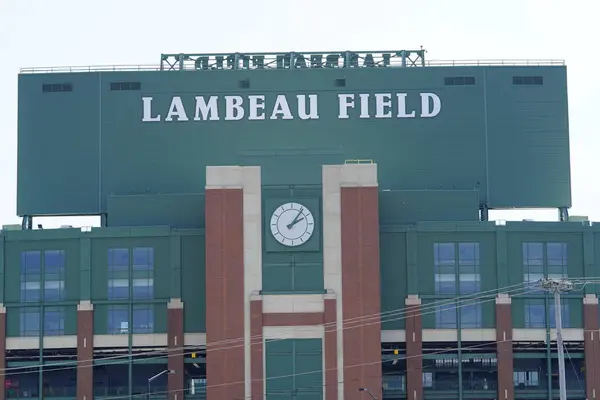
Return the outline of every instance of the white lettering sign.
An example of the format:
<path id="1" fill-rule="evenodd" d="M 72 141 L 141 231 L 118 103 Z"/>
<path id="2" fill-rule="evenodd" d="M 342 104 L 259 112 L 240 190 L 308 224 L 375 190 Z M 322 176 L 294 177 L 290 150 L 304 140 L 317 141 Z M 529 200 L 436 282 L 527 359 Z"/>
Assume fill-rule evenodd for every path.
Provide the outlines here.
<path id="1" fill-rule="evenodd" d="M 196 96 L 192 98 L 175 96 L 161 109 L 155 104 L 153 97 L 142 97 L 142 122 L 174 122 L 201 121 L 218 121 L 222 119 L 226 121 L 251 120 L 316 120 L 320 118 L 319 109 L 319 95 L 315 94 L 288 96 L 283 94 L 273 96 L 255 95 Z M 329 109 L 336 107 L 338 119 L 348 119 L 356 117 L 363 119 L 381 119 L 432 118 L 440 114 L 442 107 L 441 98 L 434 93 L 418 93 L 419 98 L 413 99 L 417 94 L 399 93 L 350 94 L 342 93 L 337 95 L 337 103 L 330 103 Z M 326 100 L 331 102 L 334 97 L 328 96 Z"/>

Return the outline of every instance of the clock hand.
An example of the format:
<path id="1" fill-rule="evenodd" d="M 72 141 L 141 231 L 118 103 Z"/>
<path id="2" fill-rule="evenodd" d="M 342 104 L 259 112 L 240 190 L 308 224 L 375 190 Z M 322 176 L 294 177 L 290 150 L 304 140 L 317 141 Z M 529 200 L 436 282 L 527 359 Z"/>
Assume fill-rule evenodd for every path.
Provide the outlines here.
<path id="1" fill-rule="evenodd" d="M 297 223 L 302 219 L 299 219 L 300 215 L 302 215 L 303 208 L 301 208 L 296 216 L 292 222 L 289 222 L 291 223 L 287 225 L 287 228 L 290 229 Z"/>

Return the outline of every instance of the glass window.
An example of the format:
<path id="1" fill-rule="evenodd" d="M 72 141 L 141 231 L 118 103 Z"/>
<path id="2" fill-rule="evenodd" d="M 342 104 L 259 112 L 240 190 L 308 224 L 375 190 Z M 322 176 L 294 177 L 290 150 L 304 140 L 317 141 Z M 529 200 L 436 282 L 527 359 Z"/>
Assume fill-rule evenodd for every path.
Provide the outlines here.
<path id="1" fill-rule="evenodd" d="M 65 252 L 61 250 L 46 250 L 44 254 L 44 301 L 59 301 L 64 299 L 65 295 Z"/>
<path id="2" fill-rule="evenodd" d="M 539 387 L 539 371 L 515 371 L 513 374 L 514 386 L 518 388 L 519 387 Z"/>
<path id="3" fill-rule="evenodd" d="M 464 305 L 459 305 L 460 309 L 461 321 L 461 327 L 467 329 L 482 328 L 482 311 L 481 304 L 466 304 Z"/>
<path id="4" fill-rule="evenodd" d="M 465 295 L 479 292 L 481 287 L 480 282 L 480 259 L 479 243 L 434 243 L 434 267 L 435 293 L 439 295 L 453 295 L 459 293 Z M 458 254 L 458 260 L 455 258 Z"/>
<path id="5" fill-rule="evenodd" d="M 129 279 L 108 279 L 108 299 L 127 299 L 129 296 Z"/>
<path id="6" fill-rule="evenodd" d="M 21 295 L 20 297 L 22 302 L 39 302 L 41 299 L 41 282 L 42 278 L 41 273 L 41 251 L 26 251 L 21 253 L 21 261 L 20 276 L 21 284 L 20 291 Z"/>
<path id="7" fill-rule="evenodd" d="M 129 317 L 128 306 L 122 305 L 112 305 L 108 307 L 108 334 L 127 334 L 129 330 Z"/>
<path id="8" fill-rule="evenodd" d="M 40 312 L 38 308 L 31 308 L 22 308 L 20 318 L 20 336 L 40 336 Z"/>
<path id="9" fill-rule="evenodd" d="M 529 299 L 525 301 L 525 328 L 545 328 L 545 304 L 543 299 Z"/>
<path id="10" fill-rule="evenodd" d="M 132 265 L 129 264 L 130 258 L 130 249 L 108 249 L 108 299 L 149 299 L 153 298 L 154 292 L 154 249 L 150 247 L 137 247 L 132 249 L 131 254 Z"/>
<path id="11" fill-rule="evenodd" d="M 65 316 L 65 312 L 64 307 L 47 307 L 44 311 L 44 336 L 53 336 L 64 335 Z"/>
<path id="12" fill-rule="evenodd" d="M 456 312 L 456 306 L 453 304 L 448 304 L 446 305 L 436 306 L 436 328 L 445 329 L 452 329 L 456 328 L 457 319 Z"/>
<path id="13" fill-rule="evenodd" d="M 135 271 L 139 269 L 144 270 L 153 270 L 154 260 L 154 249 L 150 247 L 142 247 L 138 248 L 133 248 L 133 267 Z"/>
<path id="14" fill-rule="evenodd" d="M 133 308 L 133 333 L 154 333 L 154 307 L 151 305 L 135 305 Z"/>
<path id="15" fill-rule="evenodd" d="M 454 243 L 434 243 L 434 265 L 455 265 L 455 248 Z"/>
<path id="16" fill-rule="evenodd" d="M 117 248 L 115 249 L 108 249 L 108 271 L 129 271 L 129 249 L 125 248 Z"/>
<path id="17" fill-rule="evenodd" d="M 547 243 L 547 263 L 548 273 L 547 271 L 548 278 L 560 279 L 564 279 L 568 277 L 567 270 L 567 243 Z"/>

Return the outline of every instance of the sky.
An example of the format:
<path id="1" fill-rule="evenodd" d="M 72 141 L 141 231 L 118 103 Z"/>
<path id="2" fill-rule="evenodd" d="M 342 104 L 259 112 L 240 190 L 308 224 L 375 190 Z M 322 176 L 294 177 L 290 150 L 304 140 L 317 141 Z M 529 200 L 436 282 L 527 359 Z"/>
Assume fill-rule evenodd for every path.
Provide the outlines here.
<path id="1" fill-rule="evenodd" d="M 423 46 L 431 60 L 516 59 L 565 59 L 568 67 L 570 141 L 573 205 L 570 215 L 585 215 L 595 221 L 600 221 L 600 186 L 596 179 L 600 169 L 600 159 L 596 160 L 600 139 L 596 113 L 600 100 L 600 76 L 597 72 L 600 60 L 593 37 L 600 38 L 600 28 L 597 20 L 600 4 L 591 0 L 513 0 L 493 1 L 471 0 L 371 0 L 367 1 L 315 0 L 294 1 L 276 0 L 252 0 L 208 1 L 180 0 L 173 2 L 150 0 L 0 0 L 0 87 L 4 88 L 0 101 L 0 225 L 20 223 L 16 213 L 17 135 L 17 78 L 20 68 L 58 66 L 159 64 L 161 53 L 199 53 L 301 51 L 414 49 Z M 557 220 L 556 210 L 533 211 L 494 212 L 490 218 L 513 220 L 528 218 L 539 220 Z M 97 219 L 35 218 L 34 224 L 41 223 L 48 228 L 70 223 L 76 226 L 97 224 Z"/>

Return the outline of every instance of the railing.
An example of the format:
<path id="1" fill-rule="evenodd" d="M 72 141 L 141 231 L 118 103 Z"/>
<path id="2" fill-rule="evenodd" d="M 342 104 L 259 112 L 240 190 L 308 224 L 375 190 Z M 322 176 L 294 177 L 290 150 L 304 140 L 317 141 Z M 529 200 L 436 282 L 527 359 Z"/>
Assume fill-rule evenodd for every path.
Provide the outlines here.
<path id="1" fill-rule="evenodd" d="M 565 66 L 565 59 L 501 59 L 479 60 L 437 60 L 411 59 L 403 55 L 399 56 L 395 53 L 382 53 L 374 54 L 352 53 L 351 57 L 336 53 L 332 59 L 332 53 L 322 54 L 269 54 L 265 53 L 254 55 L 182 55 L 178 58 L 173 55 L 164 55 L 165 59 L 158 65 L 108 65 L 86 66 L 32 67 L 20 69 L 21 74 L 73 73 L 99 72 L 156 71 L 192 71 L 215 70 L 295 69 L 308 68 L 362 68 L 435 67 L 470 66 L 474 67 L 487 66 Z"/>

